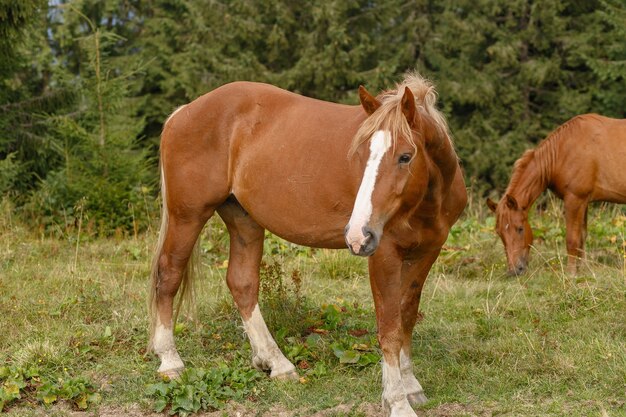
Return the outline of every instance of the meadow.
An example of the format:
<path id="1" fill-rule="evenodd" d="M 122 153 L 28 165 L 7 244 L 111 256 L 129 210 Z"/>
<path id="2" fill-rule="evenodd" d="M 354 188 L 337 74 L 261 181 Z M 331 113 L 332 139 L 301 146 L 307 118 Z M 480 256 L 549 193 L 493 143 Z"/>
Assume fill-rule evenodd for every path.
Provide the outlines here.
<path id="1" fill-rule="evenodd" d="M 296 364 L 301 379 L 293 382 L 274 381 L 250 368 L 250 350 L 240 319 L 225 284 L 228 236 L 219 219 L 212 219 L 202 234 L 202 276 L 196 288 L 196 306 L 182 312 L 176 329 L 178 348 L 189 369 L 180 381 L 162 381 L 156 374 L 158 360 L 147 352 L 147 280 L 156 231 L 122 238 L 94 239 L 76 227 L 67 231 L 62 238 L 51 238 L 29 231 L 12 217 L 11 207 L 4 205 L 0 225 L 0 410 L 10 416 L 71 415 L 143 416 L 169 412 L 183 415 L 196 411 L 208 416 L 380 416 L 381 374 L 373 308 L 365 260 L 341 251 L 302 248 L 268 235 L 262 272 L 261 308 L 282 351 Z M 530 217 L 536 238 L 527 275 L 507 277 L 502 246 L 493 231 L 494 221 L 481 201 L 473 201 L 455 227 L 427 281 L 421 303 L 422 320 L 417 325 L 413 341 L 415 371 L 430 401 L 417 410 L 419 416 L 626 416 L 626 211 L 622 206 L 594 205 L 589 214 L 588 256 L 576 277 L 564 273 L 564 225 L 558 200 L 549 199 Z"/>

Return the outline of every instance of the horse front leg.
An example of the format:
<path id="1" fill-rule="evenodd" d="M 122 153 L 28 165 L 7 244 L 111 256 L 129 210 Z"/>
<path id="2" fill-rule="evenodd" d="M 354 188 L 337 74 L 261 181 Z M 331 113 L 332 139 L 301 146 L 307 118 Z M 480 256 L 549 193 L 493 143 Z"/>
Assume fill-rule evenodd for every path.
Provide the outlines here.
<path id="1" fill-rule="evenodd" d="M 566 228 L 566 244 L 568 257 L 567 262 L 567 273 L 573 275 L 577 273 L 577 264 L 580 259 L 584 258 L 584 241 L 586 234 L 588 199 L 583 198 L 573 195 L 566 195 L 564 201 Z"/>
<path id="2" fill-rule="evenodd" d="M 415 376 L 413 370 L 413 364 L 411 358 L 413 330 L 419 316 L 419 306 L 421 294 L 425 280 L 432 265 L 437 258 L 440 250 L 436 250 L 416 257 L 412 257 L 403 261 L 401 274 L 402 290 L 402 299 L 401 304 L 403 340 L 400 355 L 400 366 L 402 379 L 407 396 L 411 405 L 417 405 L 424 404 L 427 400 L 421 385 Z"/>
<path id="3" fill-rule="evenodd" d="M 380 246 L 374 255 L 369 258 L 369 268 L 371 288 L 375 305 L 378 330 L 378 339 L 383 355 L 382 365 L 383 369 L 382 382 L 383 387 L 382 400 L 384 415 L 388 417 L 415 417 L 416 415 L 411 406 L 406 391 L 402 368 L 403 361 L 406 367 L 406 358 L 401 357 L 407 353 L 402 353 L 404 337 L 403 330 L 402 300 L 403 296 L 402 273 L 402 259 L 394 248 Z"/>

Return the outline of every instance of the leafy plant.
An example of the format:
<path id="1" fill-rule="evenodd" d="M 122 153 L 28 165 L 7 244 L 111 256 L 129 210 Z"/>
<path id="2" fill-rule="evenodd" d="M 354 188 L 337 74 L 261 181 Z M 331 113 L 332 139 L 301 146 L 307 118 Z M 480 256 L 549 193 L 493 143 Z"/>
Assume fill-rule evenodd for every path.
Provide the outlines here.
<path id="1" fill-rule="evenodd" d="M 169 414 L 183 416 L 203 410 L 211 410 L 223 408 L 224 404 L 230 400 L 240 400 L 256 392 L 255 383 L 261 376 L 259 372 L 251 368 L 232 367 L 224 363 L 220 363 L 207 370 L 198 368 L 187 368 L 178 380 L 168 380 L 149 385 L 147 389 L 147 394 L 155 399 L 153 408 L 157 412 L 162 412 L 169 407 Z"/>
<path id="2" fill-rule="evenodd" d="M 361 328 L 352 328 L 353 321 L 364 312 L 356 304 L 351 307 L 334 304 L 322 305 L 317 321 L 309 319 L 313 325 L 306 330 L 311 333 L 303 338 L 286 337 L 286 341 L 290 343 L 285 350 L 287 357 L 301 369 L 306 371 L 307 376 L 320 377 L 326 375 L 327 366 L 333 362 L 333 357 L 338 359 L 341 364 L 363 367 L 378 363 L 381 357 L 375 346 L 375 336 L 370 335 L 368 331 Z M 324 348 L 329 345 L 332 352 L 328 357 L 324 357 Z"/>
<path id="3" fill-rule="evenodd" d="M 270 262 L 262 262 L 260 269 L 260 304 L 269 327 L 279 329 L 283 337 L 290 335 L 299 334 L 306 329 L 307 313 L 310 309 L 307 299 L 301 293 L 302 280 L 300 271 L 296 268 L 287 271 L 283 263 L 284 257 L 273 257 Z"/>
<path id="4" fill-rule="evenodd" d="M 323 307 L 322 315 L 323 323 L 322 328 L 326 330 L 333 330 L 337 329 L 341 321 L 341 308 L 333 304 Z"/>
<path id="5" fill-rule="evenodd" d="M 360 367 L 364 367 L 375 364 L 380 363 L 381 356 L 374 347 L 366 343 L 357 343 L 349 338 L 346 338 L 332 344 L 333 354 L 339 359 L 339 363 L 347 365 L 355 365 Z"/>
<path id="6" fill-rule="evenodd" d="M 82 378 L 70 379 L 66 380 L 60 379 L 56 382 L 48 381 L 44 382 L 38 387 L 36 396 L 38 400 L 47 405 L 51 404 L 61 399 L 68 401 L 79 409 L 83 410 L 88 408 L 89 404 L 100 402 L 100 394 L 95 392 L 91 383 Z"/>
<path id="7" fill-rule="evenodd" d="M 2 367 L 0 370 L 0 381 L 2 384 L 0 387 L 0 411 L 4 410 L 4 407 L 14 401 L 22 398 L 21 392 L 27 387 L 26 378 L 37 375 L 36 371 L 26 371 L 13 367 Z"/>
<path id="8" fill-rule="evenodd" d="M 100 401 L 100 395 L 89 381 L 83 378 L 57 378 L 56 381 L 46 377 L 40 376 L 39 370 L 35 368 L 23 368 L 14 366 L 0 367 L 0 411 L 17 401 L 23 399 L 28 400 L 33 398 L 48 406 L 60 400 L 68 401 L 77 408 L 83 410 L 87 409 L 89 405 Z"/>

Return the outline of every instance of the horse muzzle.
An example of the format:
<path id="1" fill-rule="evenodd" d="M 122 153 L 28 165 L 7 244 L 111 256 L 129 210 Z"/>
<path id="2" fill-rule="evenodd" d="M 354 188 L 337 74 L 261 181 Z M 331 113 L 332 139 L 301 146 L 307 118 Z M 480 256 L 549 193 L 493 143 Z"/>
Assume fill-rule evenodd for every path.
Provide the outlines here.
<path id="1" fill-rule="evenodd" d="M 376 231 L 368 226 L 363 226 L 360 231 L 356 230 L 348 224 L 345 228 L 344 233 L 345 241 L 351 253 L 358 256 L 369 256 L 373 254 L 378 247 L 380 240 L 380 233 Z"/>
<path id="2" fill-rule="evenodd" d="M 527 260 L 522 258 L 520 258 L 516 264 L 512 266 L 509 266 L 508 273 L 508 275 L 512 277 L 519 276 L 523 275 L 526 272 L 527 268 Z"/>

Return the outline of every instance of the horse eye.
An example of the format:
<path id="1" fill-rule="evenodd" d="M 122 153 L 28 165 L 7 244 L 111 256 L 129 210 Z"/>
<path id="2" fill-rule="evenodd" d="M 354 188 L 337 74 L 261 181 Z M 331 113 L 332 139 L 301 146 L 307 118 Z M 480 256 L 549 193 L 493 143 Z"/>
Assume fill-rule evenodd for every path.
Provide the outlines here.
<path id="1" fill-rule="evenodd" d="M 406 164 L 410 162 L 412 158 L 411 154 L 405 153 L 407 154 L 403 154 L 399 157 L 398 162 L 400 164 Z"/>
<path id="2" fill-rule="evenodd" d="M 523 227 L 518 227 L 517 230 L 518 233 L 521 234 L 522 234 L 524 230 Z"/>

